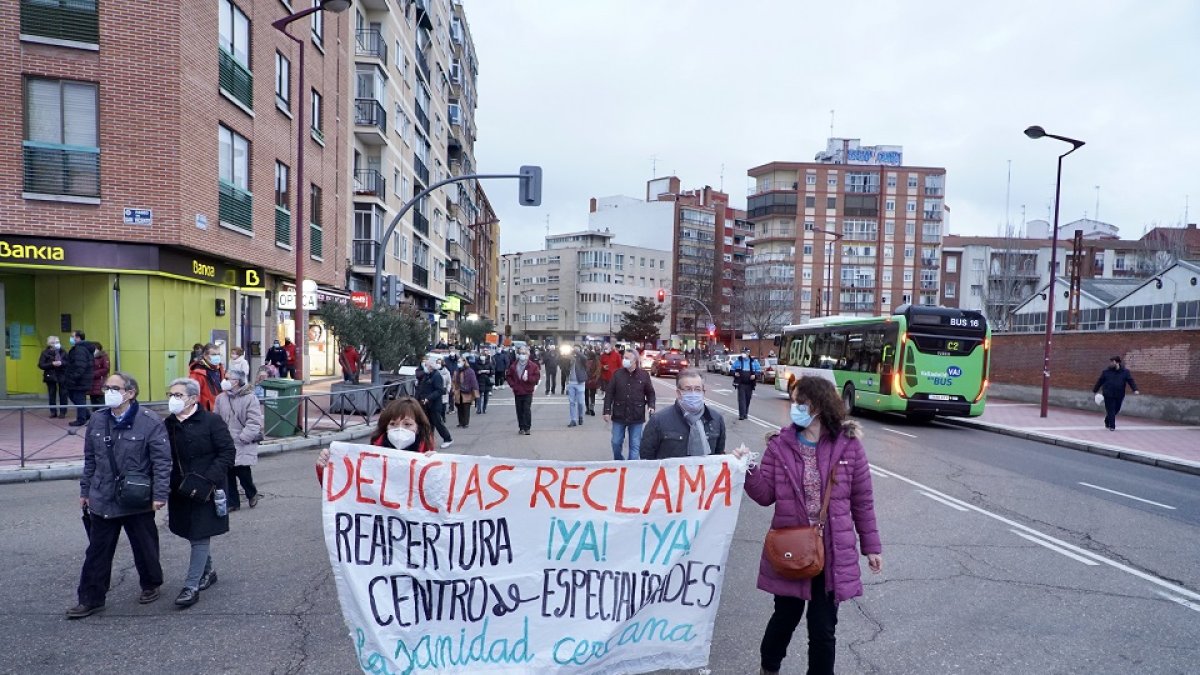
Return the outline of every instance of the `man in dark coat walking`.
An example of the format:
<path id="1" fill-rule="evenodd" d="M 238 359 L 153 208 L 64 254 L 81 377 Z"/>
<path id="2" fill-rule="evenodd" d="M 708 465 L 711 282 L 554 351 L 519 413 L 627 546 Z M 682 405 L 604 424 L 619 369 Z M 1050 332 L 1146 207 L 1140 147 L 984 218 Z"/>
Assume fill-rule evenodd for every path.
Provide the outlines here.
<path id="1" fill-rule="evenodd" d="M 604 401 L 603 414 L 604 420 L 612 424 L 611 444 L 614 460 L 624 460 L 623 449 L 627 433 L 629 440 L 629 460 L 639 460 L 641 439 L 647 411 L 653 416 L 655 409 L 655 393 L 653 383 L 647 371 L 638 366 L 636 351 L 630 350 L 624 354 L 621 368 L 613 376 L 609 383 Z"/>
<path id="2" fill-rule="evenodd" d="M 1122 356 L 1113 356 L 1110 360 L 1109 367 L 1102 372 L 1094 387 L 1093 393 L 1102 393 L 1106 413 L 1105 420 L 1105 425 L 1108 430 L 1115 431 L 1115 420 L 1121 409 L 1127 386 L 1136 395 L 1141 395 L 1130 371 L 1123 366 Z"/>
<path id="3" fill-rule="evenodd" d="M 750 356 L 748 349 L 744 349 L 742 354 L 731 364 L 731 373 L 734 385 L 738 393 L 738 420 L 747 420 L 754 389 L 761 372 L 761 367 L 756 359 Z"/>
<path id="4" fill-rule="evenodd" d="M 655 460 L 725 453 L 726 431 L 724 420 L 720 413 L 704 403 L 705 384 L 703 374 L 695 368 L 685 368 L 676 378 L 676 403 L 655 413 L 645 426 L 640 449 L 640 459 Z"/>
<path id="5" fill-rule="evenodd" d="M 38 367 L 43 371 L 43 381 L 47 388 L 48 394 L 51 418 L 66 417 L 67 413 L 68 393 L 66 387 L 66 355 L 57 336 L 52 336 L 48 339 L 46 348 L 39 357 Z"/>
<path id="6" fill-rule="evenodd" d="M 87 404 L 87 396 L 93 384 L 94 355 L 92 345 L 86 341 L 84 332 L 76 330 L 72 335 L 70 341 L 72 346 L 68 353 L 65 367 L 66 379 L 66 386 L 70 396 L 71 402 L 76 408 L 76 419 L 68 426 L 82 426 L 87 423 L 91 415 L 90 408 Z"/>
<path id="7" fill-rule="evenodd" d="M 552 346 L 544 350 L 543 355 L 543 370 L 542 375 L 545 379 L 545 385 L 544 394 L 549 395 L 557 393 L 557 388 L 558 380 L 557 376 L 558 364 L 558 353 L 556 347 Z"/>

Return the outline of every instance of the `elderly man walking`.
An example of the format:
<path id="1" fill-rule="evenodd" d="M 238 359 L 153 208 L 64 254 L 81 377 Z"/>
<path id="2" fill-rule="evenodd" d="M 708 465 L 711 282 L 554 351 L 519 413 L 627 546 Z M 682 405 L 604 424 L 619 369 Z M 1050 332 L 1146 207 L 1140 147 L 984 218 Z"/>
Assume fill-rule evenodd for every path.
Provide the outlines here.
<path id="1" fill-rule="evenodd" d="M 677 390 L 675 404 L 657 412 L 651 417 L 644 430 L 640 450 L 641 459 L 653 460 L 717 454 L 724 454 L 726 439 L 725 422 L 720 413 L 707 406 L 704 401 L 705 385 L 703 374 L 698 369 L 688 368 L 680 372 L 676 379 Z"/>
<path id="2" fill-rule="evenodd" d="M 639 459 L 640 444 L 647 411 L 654 415 L 655 395 L 653 384 L 647 371 L 638 367 L 634 349 L 625 353 L 621 368 L 611 377 L 604 401 L 604 420 L 613 424 L 611 441 L 614 460 L 624 460 L 623 450 L 626 434 L 629 440 L 629 460 Z"/>
<path id="3" fill-rule="evenodd" d="M 158 415 L 140 407 L 137 398 L 139 391 L 136 379 L 118 371 L 107 378 L 102 389 L 106 408 L 92 416 L 86 429 L 83 473 L 80 482 L 80 503 L 88 524 L 89 541 L 77 591 L 77 605 L 67 610 L 67 619 L 81 619 L 103 609 L 110 582 L 113 559 L 122 528 L 128 537 L 141 588 L 138 601 L 145 605 L 158 599 L 163 578 L 159 554 L 159 539 L 154 513 L 167 503 L 170 490 L 171 450 L 164 423 Z"/>

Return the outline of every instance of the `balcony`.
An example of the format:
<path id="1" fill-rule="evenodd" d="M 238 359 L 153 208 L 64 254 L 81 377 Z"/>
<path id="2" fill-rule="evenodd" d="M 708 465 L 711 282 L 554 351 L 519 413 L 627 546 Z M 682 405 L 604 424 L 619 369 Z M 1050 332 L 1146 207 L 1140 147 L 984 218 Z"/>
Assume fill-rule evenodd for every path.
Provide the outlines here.
<path id="1" fill-rule="evenodd" d="M 942 221 L 942 211 L 931 211 L 927 210 L 923 212 L 923 217 L 925 220 L 936 221 Z"/>
<path id="2" fill-rule="evenodd" d="M 855 184 L 847 185 L 845 190 L 847 193 L 864 194 L 878 194 L 880 190 L 878 183 L 871 183 L 869 184 Z"/>
<path id="3" fill-rule="evenodd" d="M 31 193 L 96 198 L 100 197 L 100 149 L 25 141 L 23 145 L 24 161 L 24 190 Z"/>
<path id="4" fill-rule="evenodd" d="M 925 187 L 923 193 L 925 197 L 940 197 L 944 196 L 944 189 L 941 187 Z"/>
<path id="5" fill-rule="evenodd" d="M 87 9 L 87 3 L 64 3 L 29 0 L 22 0 L 20 6 L 20 36 L 32 36 L 94 45 L 98 43 L 99 30 L 97 9 L 94 5 Z"/>
<path id="6" fill-rule="evenodd" d="M 797 205 L 797 193 L 769 193 L 749 198 L 747 204 L 748 216 L 751 220 L 772 215 L 796 216 L 798 212 Z"/>
<path id="7" fill-rule="evenodd" d="M 429 170 L 420 157 L 414 155 L 413 161 L 414 169 L 414 173 L 424 186 L 428 187 L 430 178 Z"/>
<path id="8" fill-rule="evenodd" d="M 253 232 L 252 221 L 252 194 L 224 181 L 219 181 L 219 198 L 218 213 L 220 223 L 249 232 Z"/>
<path id="9" fill-rule="evenodd" d="M 219 68 L 218 79 L 220 89 L 249 109 L 253 109 L 253 78 L 251 72 L 231 54 L 220 47 L 218 53 Z"/>
<path id="10" fill-rule="evenodd" d="M 857 312 L 876 313 L 876 307 L 874 302 L 843 302 L 839 304 L 839 310 L 842 312 Z"/>
<path id="11" fill-rule="evenodd" d="M 356 36 L 355 55 L 359 57 L 378 60 L 382 66 L 387 66 L 388 48 L 380 30 L 370 28 L 356 30 Z"/>
<path id="12" fill-rule="evenodd" d="M 781 241 L 794 242 L 796 238 L 796 230 L 793 228 L 768 228 L 755 234 L 752 241 L 755 245 L 772 241 Z"/>
<path id="13" fill-rule="evenodd" d="M 748 264 L 753 265 L 776 263 L 794 263 L 797 257 L 783 253 L 772 253 L 770 254 L 762 254 L 749 257 Z"/>
<path id="14" fill-rule="evenodd" d="M 429 287 L 429 271 L 425 268 L 414 263 L 412 273 L 412 283 L 417 286 L 428 289 Z"/>
<path id="15" fill-rule="evenodd" d="M 389 4 L 388 0 L 358 0 L 357 4 L 366 9 L 382 11 L 389 11 Z"/>
<path id="16" fill-rule="evenodd" d="M 472 262 L 470 255 L 466 248 L 456 239 L 449 239 L 447 246 L 447 255 L 449 259 L 459 261 L 468 264 Z"/>
<path id="17" fill-rule="evenodd" d="M 430 83 L 430 69 L 424 51 L 419 48 L 415 50 L 415 63 L 417 64 L 417 68 L 422 77 L 427 84 Z"/>
<path id="18" fill-rule="evenodd" d="M 878 261 L 877 255 L 841 255 L 841 264 L 868 265 L 875 265 Z"/>
<path id="19" fill-rule="evenodd" d="M 844 278 L 840 280 L 840 285 L 843 290 L 850 289 L 857 289 L 862 290 L 875 289 L 877 285 L 876 279 L 872 277 L 857 277 L 853 278 Z"/>
<path id="20" fill-rule="evenodd" d="M 924 269 L 940 269 L 940 262 L 937 258 L 923 257 L 921 260 L 921 267 Z"/>
<path id="21" fill-rule="evenodd" d="M 291 243 L 291 214 L 286 208 L 276 205 L 275 210 L 275 242 L 276 244 L 290 247 Z"/>
<path id="22" fill-rule="evenodd" d="M 413 227 L 416 232 L 426 237 L 429 237 L 429 222 L 427 217 L 419 211 L 415 209 L 411 211 L 412 215 Z"/>
<path id="23" fill-rule="evenodd" d="M 419 102 L 415 107 L 415 113 L 419 124 L 427 136 L 430 131 L 430 122 L 429 117 Z"/>
<path id="24" fill-rule="evenodd" d="M 878 230 L 862 232 L 845 232 L 841 240 L 846 241 L 876 242 L 878 239 Z"/>
<path id="25" fill-rule="evenodd" d="M 356 239 L 352 241 L 352 265 L 355 266 L 374 268 L 375 264 L 376 241 L 367 239 Z"/>
<path id="26" fill-rule="evenodd" d="M 475 290 L 473 286 L 468 284 L 465 280 L 448 276 L 445 285 L 445 293 L 448 295 L 453 295 L 458 297 L 468 304 L 474 303 Z"/>
<path id="27" fill-rule="evenodd" d="M 934 291 L 938 289 L 938 282 L 934 281 L 924 280 L 920 282 L 920 289 L 927 291 Z"/>
<path id="28" fill-rule="evenodd" d="M 387 141 L 387 123 L 386 112 L 379 101 L 369 98 L 355 99 L 355 135 L 362 143 L 373 145 L 385 145 Z"/>
<path id="29" fill-rule="evenodd" d="M 354 193 L 356 197 L 369 197 L 382 200 L 386 198 L 386 180 L 379 171 L 372 169 L 354 170 Z"/>
<path id="30" fill-rule="evenodd" d="M 800 184 L 796 181 L 761 181 L 755 186 L 748 189 L 747 196 L 753 196 L 775 191 L 797 191 Z"/>

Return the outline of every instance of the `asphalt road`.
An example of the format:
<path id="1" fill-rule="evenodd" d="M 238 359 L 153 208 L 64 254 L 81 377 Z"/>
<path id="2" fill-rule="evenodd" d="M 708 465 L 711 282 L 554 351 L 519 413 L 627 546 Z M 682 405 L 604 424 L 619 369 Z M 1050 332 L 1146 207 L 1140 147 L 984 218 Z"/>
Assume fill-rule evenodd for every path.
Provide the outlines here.
<path id="1" fill-rule="evenodd" d="M 1198 477 L 947 425 L 909 425 L 901 418 L 862 415 L 884 548 L 884 574 L 865 574 L 866 594 L 839 609 L 839 673 L 1195 673 L 1200 660 L 1200 481 Z M 67 622 L 85 543 L 78 513 L 76 483 L 64 481 L 0 487 L 0 673 L 357 673 L 351 641 L 345 634 L 320 530 L 320 503 L 309 451 L 264 459 L 254 473 L 265 498 L 257 509 L 235 512 L 231 533 L 213 541 L 220 581 L 193 608 L 178 612 L 171 602 L 185 572 L 187 545 L 161 526 L 162 554 L 167 581 L 162 599 L 148 607 L 136 604 L 137 582 L 127 544 L 121 542 L 106 611 L 80 621 Z M 709 669 L 716 674 L 757 674 L 757 645 L 770 608 L 770 597 L 754 588 L 758 559 L 770 512 L 746 500 L 732 547 Z M 565 397 L 535 398 L 533 436 L 516 436 L 511 394 L 500 392 L 488 414 L 457 433 L 454 452 L 563 459 L 607 459 L 608 432 L 599 417 L 589 417 L 583 429 L 567 429 Z M 730 448 L 741 442 L 761 450 L 767 430 L 787 420 L 786 401 L 760 385 L 748 421 L 736 422 L 736 399 L 727 378 L 711 375 L 709 398 L 727 408 Z M 783 673 L 804 672 L 802 630 L 785 665 Z M 666 401 L 675 396 L 668 380 L 661 380 L 657 390 Z"/>

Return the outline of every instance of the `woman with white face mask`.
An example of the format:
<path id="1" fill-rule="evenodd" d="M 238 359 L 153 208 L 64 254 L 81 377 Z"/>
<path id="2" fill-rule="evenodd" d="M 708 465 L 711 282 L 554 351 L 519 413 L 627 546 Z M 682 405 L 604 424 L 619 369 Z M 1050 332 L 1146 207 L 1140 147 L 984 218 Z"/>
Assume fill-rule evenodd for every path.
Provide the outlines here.
<path id="1" fill-rule="evenodd" d="M 257 463 L 259 443 L 263 438 L 264 418 L 261 406 L 254 393 L 254 386 L 246 384 L 242 370 L 229 370 L 221 384 L 222 392 L 216 399 L 215 411 L 227 425 L 236 447 L 235 461 L 229 472 L 227 501 L 229 512 L 240 509 L 239 480 L 245 493 L 250 507 L 255 508 L 261 498 L 253 481 L 252 469 Z"/>
<path id="2" fill-rule="evenodd" d="M 370 444 L 375 446 L 430 454 L 434 453 L 434 430 L 419 401 L 411 397 L 401 397 L 390 403 L 381 413 L 375 429 L 371 436 Z M 324 469 L 328 463 L 330 455 L 329 448 L 323 448 L 316 459 L 316 470 L 318 481 L 322 481 Z"/>

